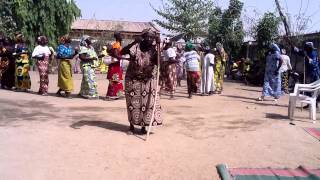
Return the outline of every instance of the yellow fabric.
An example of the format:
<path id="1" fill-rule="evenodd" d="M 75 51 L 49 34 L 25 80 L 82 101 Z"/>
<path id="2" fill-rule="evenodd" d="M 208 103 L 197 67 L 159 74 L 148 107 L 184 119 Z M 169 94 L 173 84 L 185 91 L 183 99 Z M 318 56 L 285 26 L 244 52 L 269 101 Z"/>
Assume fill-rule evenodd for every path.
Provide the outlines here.
<path id="1" fill-rule="evenodd" d="M 214 74 L 214 79 L 216 90 L 217 91 L 222 91 L 223 87 L 224 78 L 225 70 L 225 65 L 227 60 L 227 56 L 223 51 L 222 55 L 218 54 L 219 55 L 216 55 L 215 69 Z"/>
<path id="2" fill-rule="evenodd" d="M 58 87 L 64 91 L 68 92 L 72 92 L 74 88 L 72 76 L 72 68 L 71 64 L 69 60 L 63 60 L 65 59 L 61 60 L 59 66 L 58 83 Z"/>
<path id="3" fill-rule="evenodd" d="M 102 58 L 100 59 L 99 60 L 99 65 L 100 73 L 107 73 L 108 69 L 108 66 L 103 62 L 103 58 Z M 102 55 L 107 56 L 108 54 L 106 49 L 104 49 L 101 53 Z"/>

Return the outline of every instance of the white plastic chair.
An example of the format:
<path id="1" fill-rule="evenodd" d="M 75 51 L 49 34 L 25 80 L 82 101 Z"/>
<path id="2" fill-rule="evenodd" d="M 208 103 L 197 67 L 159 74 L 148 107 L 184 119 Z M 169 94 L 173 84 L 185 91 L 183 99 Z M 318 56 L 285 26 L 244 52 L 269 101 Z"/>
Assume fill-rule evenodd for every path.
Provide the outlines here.
<path id="1" fill-rule="evenodd" d="M 296 108 L 296 103 L 299 102 L 302 104 L 308 104 L 310 108 L 308 109 L 310 110 L 309 113 L 310 118 L 313 122 L 314 124 L 316 121 L 316 108 L 317 98 L 319 94 L 320 90 L 320 80 L 319 80 L 309 84 L 296 84 L 294 90 L 294 92 L 290 94 L 288 111 L 288 115 L 290 119 L 293 119 L 294 115 L 294 112 Z M 310 96 L 306 96 L 308 95 L 300 94 L 303 92 L 308 92 L 312 95 Z"/>

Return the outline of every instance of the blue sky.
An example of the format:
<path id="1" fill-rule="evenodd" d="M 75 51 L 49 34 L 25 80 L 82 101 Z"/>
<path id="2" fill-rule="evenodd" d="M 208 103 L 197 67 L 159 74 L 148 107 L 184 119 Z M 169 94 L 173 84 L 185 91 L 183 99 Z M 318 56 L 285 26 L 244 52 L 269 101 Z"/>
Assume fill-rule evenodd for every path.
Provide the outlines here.
<path id="1" fill-rule="evenodd" d="M 159 17 L 153 10 L 150 6 L 151 3 L 155 7 L 161 7 L 161 0 L 75 0 L 82 12 L 82 18 L 89 19 L 94 18 L 98 19 L 115 20 L 143 21 L 150 21 Z M 282 6 L 290 13 L 294 20 L 296 15 L 300 13 L 304 13 L 308 16 L 312 16 L 312 20 L 309 23 L 309 27 L 306 32 L 320 31 L 320 0 L 279 0 L 282 2 Z M 274 0 L 242 0 L 244 3 L 244 18 L 249 19 L 255 19 L 255 20 L 265 12 L 268 11 L 275 12 L 275 5 Z M 217 0 L 217 4 L 225 9 L 228 6 L 229 0 Z"/>

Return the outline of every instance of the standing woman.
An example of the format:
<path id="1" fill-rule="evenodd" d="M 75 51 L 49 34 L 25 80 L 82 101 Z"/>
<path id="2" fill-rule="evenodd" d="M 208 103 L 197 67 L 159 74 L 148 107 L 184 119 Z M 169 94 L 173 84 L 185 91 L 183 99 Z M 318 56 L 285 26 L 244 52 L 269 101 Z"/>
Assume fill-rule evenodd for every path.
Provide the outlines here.
<path id="1" fill-rule="evenodd" d="M 37 59 L 37 64 L 40 77 L 40 85 L 38 93 L 39 94 L 44 96 L 48 95 L 48 91 L 49 79 L 48 75 L 49 71 L 49 60 L 50 56 L 52 53 L 48 46 L 47 47 L 48 42 L 47 38 L 44 36 L 40 36 L 37 40 L 38 46 L 36 46 L 32 54 L 32 57 L 36 59 Z"/>
<path id="2" fill-rule="evenodd" d="M 286 49 L 281 49 L 281 54 L 282 64 L 280 68 L 281 78 L 281 89 L 283 92 L 284 93 L 289 94 L 289 72 L 287 71 L 292 70 L 291 61 L 290 63 L 290 58 L 287 54 L 286 56 Z"/>
<path id="3" fill-rule="evenodd" d="M 16 43 L 14 51 L 15 62 L 16 66 L 15 77 L 15 83 L 16 91 L 28 91 L 31 87 L 31 82 L 29 72 L 30 67 L 29 64 L 29 53 L 27 48 L 24 42 L 23 35 L 21 34 L 17 34 L 16 37 Z"/>
<path id="4" fill-rule="evenodd" d="M 280 52 L 280 49 L 277 44 L 272 43 L 270 46 L 270 52 L 267 56 L 266 59 L 266 63 L 264 79 L 264 84 L 262 93 L 262 97 L 258 98 L 259 101 L 263 101 L 265 97 L 274 97 L 275 100 L 280 99 L 278 98 L 282 95 L 281 88 L 281 75 L 279 71 L 280 68 L 282 63 Z"/>
<path id="5" fill-rule="evenodd" d="M 3 41 L 3 46 L 0 52 L 2 68 L 1 87 L 3 89 L 7 89 L 11 90 L 15 85 L 15 60 L 13 56 L 14 50 L 14 45 L 13 41 L 9 38 L 7 38 L 5 37 Z"/>
<path id="6" fill-rule="evenodd" d="M 164 81 L 163 85 L 165 90 L 170 93 L 170 99 L 173 99 L 177 83 L 176 62 L 177 64 L 176 57 L 176 53 L 172 46 L 172 42 L 167 42 L 164 48 L 164 63 L 163 61 L 164 68 L 163 66 L 164 74 L 163 81 Z"/>
<path id="7" fill-rule="evenodd" d="M 121 45 L 122 41 L 122 37 L 120 33 L 115 31 L 114 36 L 114 37 L 116 41 L 112 44 L 112 48 L 111 55 L 113 57 L 111 60 L 111 64 L 109 64 L 108 69 L 107 79 L 109 80 L 109 84 L 107 93 L 106 95 L 107 99 L 114 99 L 112 100 L 118 99 L 123 96 L 124 93 L 123 88 L 122 79 L 123 81 L 123 74 L 122 69 L 120 65 L 121 57 L 121 49 L 122 49 Z"/>
<path id="8" fill-rule="evenodd" d="M 176 58 L 178 62 L 177 62 L 176 66 L 177 72 L 177 85 L 181 87 L 181 80 L 183 79 L 184 71 L 184 62 L 185 60 L 183 54 L 184 54 L 183 47 L 180 45 L 177 46 L 177 51 L 176 55 L 177 54 Z"/>
<path id="9" fill-rule="evenodd" d="M 98 57 L 94 49 L 91 45 L 92 43 L 89 36 L 85 35 L 86 36 L 83 36 L 81 41 L 80 44 L 80 48 L 79 57 L 81 60 L 81 70 L 83 75 L 82 79 L 80 93 L 79 91 L 79 96 L 80 96 L 87 99 L 97 99 L 99 98 L 97 89 L 97 85 L 95 71 L 95 67 L 96 69 L 98 62 L 97 64 Z"/>
<path id="10" fill-rule="evenodd" d="M 202 96 L 203 95 L 210 95 L 213 93 L 214 89 L 214 82 L 213 78 L 214 74 L 214 59 L 215 57 L 212 52 L 209 46 L 205 51 L 205 56 L 203 59 L 202 64 L 202 68 L 201 87 L 200 87 Z"/>
<path id="11" fill-rule="evenodd" d="M 224 75 L 225 75 L 226 63 L 228 58 L 226 53 L 224 49 L 222 44 L 220 43 L 216 43 L 216 47 L 217 51 L 216 50 L 215 65 L 214 79 L 215 85 L 215 89 L 216 87 L 215 93 L 220 95 L 223 89 Z"/>
<path id="12" fill-rule="evenodd" d="M 187 76 L 187 82 L 189 98 L 192 98 L 192 94 L 197 92 L 199 84 L 200 78 L 200 68 L 199 64 L 200 58 L 199 54 L 195 51 L 193 46 L 189 41 L 186 45 L 185 50 L 186 51 L 184 54 L 186 66 Z"/>
<path id="13" fill-rule="evenodd" d="M 158 53 L 154 44 L 153 44 L 155 40 L 158 41 L 160 40 L 156 37 L 156 33 L 149 29 L 145 29 L 142 33 L 141 37 L 136 38 L 134 42 L 130 44 L 122 50 L 122 55 L 129 54 L 130 56 L 130 60 L 125 79 L 125 94 L 127 106 L 128 115 L 128 119 L 130 123 L 130 133 L 134 133 L 134 125 L 141 126 L 141 133 L 145 134 L 147 129 L 144 127 L 149 125 L 152 119 L 153 114 L 154 116 L 154 120 L 152 125 L 154 126 L 162 124 L 161 113 L 161 107 L 159 101 L 159 88 L 157 89 L 158 64 L 157 59 Z"/>
<path id="14" fill-rule="evenodd" d="M 59 96 L 64 96 L 60 93 L 63 91 L 65 92 L 65 97 L 70 98 L 70 95 L 74 88 L 74 86 L 72 76 L 72 68 L 71 61 L 74 57 L 75 53 L 74 49 L 70 46 L 71 40 L 68 34 L 60 38 L 60 44 L 57 49 L 57 59 L 59 59 L 58 80 L 58 85 L 59 89 L 57 93 L 55 93 Z"/>

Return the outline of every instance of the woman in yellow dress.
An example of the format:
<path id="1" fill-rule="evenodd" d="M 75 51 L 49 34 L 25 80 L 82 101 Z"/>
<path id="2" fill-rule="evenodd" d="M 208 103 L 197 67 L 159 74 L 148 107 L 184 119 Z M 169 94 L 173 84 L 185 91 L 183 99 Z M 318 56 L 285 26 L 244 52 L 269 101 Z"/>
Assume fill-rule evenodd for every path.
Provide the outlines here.
<path id="1" fill-rule="evenodd" d="M 64 97 L 61 93 L 63 90 L 65 93 L 65 97 L 70 98 L 70 95 L 74 88 L 72 76 L 72 66 L 70 61 L 72 60 L 75 55 L 75 51 L 73 49 L 70 45 L 71 41 L 70 36 L 66 35 L 60 38 L 60 40 L 61 44 L 58 46 L 57 51 L 57 59 L 59 59 L 60 60 L 58 72 L 58 85 L 59 89 L 57 93 L 57 95 Z"/>

